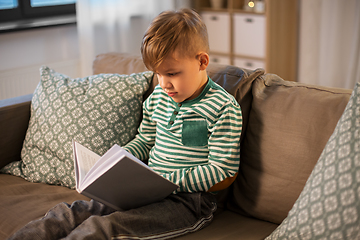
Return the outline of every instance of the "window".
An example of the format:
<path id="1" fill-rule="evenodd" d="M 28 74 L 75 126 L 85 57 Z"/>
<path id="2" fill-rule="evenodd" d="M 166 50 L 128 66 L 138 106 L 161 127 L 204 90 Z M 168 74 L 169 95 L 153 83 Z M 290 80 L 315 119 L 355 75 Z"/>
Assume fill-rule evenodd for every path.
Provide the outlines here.
<path id="1" fill-rule="evenodd" d="M 74 4 L 75 2 L 75 0 L 30 0 L 32 8 L 33 7 L 39 7 L 48 6 L 59 5 Z"/>
<path id="2" fill-rule="evenodd" d="M 74 23 L 76 9 L 75 4 L 76 0 L 0 0 L 0 23 L 4 24 L 5 23 L 21 22 L 28 26 L 29 26 L 29 23 L 37 21 L 40 19 L 49 18 L 53 18 L 61 16 L 73 16 L 72 21 Z M 16 24 L 17 28 L 19 28 L 19 24 Z M 53 25 L 50 22 L 49 25 Z M 2 30 L 0 26 L 0 30 Z"/>

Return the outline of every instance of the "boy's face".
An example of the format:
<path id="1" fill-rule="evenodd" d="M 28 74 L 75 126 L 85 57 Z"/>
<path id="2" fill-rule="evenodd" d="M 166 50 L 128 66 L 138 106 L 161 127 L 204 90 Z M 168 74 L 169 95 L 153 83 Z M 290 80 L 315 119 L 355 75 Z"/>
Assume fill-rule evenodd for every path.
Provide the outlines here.
<path id="1" fill-rule="evenodd" d="M 205 53 L 201 53 L 196 56 L 192 58 L 188 57 L 180 57 L 176 50 L 174 53 L 167 56 L 159 66 L 156 72 L 161 87 L 175 102 L 180 103 L 186 100 L 190 100 L 195 98 L 201 93 L 207 82 L 207 77 L 206 70 L 209 60 L 209 56 Z"/>

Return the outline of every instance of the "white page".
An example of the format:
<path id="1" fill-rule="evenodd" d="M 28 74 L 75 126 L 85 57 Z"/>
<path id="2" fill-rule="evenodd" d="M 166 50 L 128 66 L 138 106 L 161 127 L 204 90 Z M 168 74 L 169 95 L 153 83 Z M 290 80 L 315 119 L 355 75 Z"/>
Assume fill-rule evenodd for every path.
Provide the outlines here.
<path id="1" fill-rule="evenodd" d="M 116 153 L 122 148 L 116 144 L 115 144 L 94 164 L 92 168 L 88 173 L 87 179 L 88 178 L 92 175 L 93 175 L 96 170 L 97 174 L 99 170 L 97 169 L 101 169 L 101 166 L 109 164 L 113 158 L 114 158 Z"/>
<path id="2" fill-rule="evenodd" d="M 82 183 L 84 180 L 86 175 L 95 164 L 101 157 L 95 153 L 75 141 L 73 142 L 74 146 L 75 160 L 76 158 L 75 165 L 75 173 L 77 174 L 76 179 L 77 177 L 77 188 L 81 188 Z"/>
<path id="3" fill-rule="evenodd" d="M 94 181 L 105 172 L 104 167 L 108 169 L 112 167 L 117 161 L 119 159 L 116 159 L 116 154 L 120 147 L 116 144 L 108 150 L 92 167 L 83 180 L 82 185 L 82 189 L 84 189 L 90 184 Z"/>

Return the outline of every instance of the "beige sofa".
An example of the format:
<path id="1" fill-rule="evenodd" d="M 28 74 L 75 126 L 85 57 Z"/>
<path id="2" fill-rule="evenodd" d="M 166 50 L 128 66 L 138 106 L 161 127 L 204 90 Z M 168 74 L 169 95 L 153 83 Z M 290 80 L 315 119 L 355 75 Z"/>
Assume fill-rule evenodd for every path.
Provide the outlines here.
<path id="1" fill-rule="evenodd" d="M 351 90 L 320 87 L 285 81 L 273 74 L 264 74 L 263 70 L 250 71 L 231 66 L 209 64 L 208 75 L 233 95 L 242 107 L 244 124 L 241 139 L 241 163 L 237 179 L 228 189 L 218 194 L 219 208 L 210 226 L 197 232 L 178 238 L 183 239 L 263 239 L 271 233 L 287 215 L 302 190 L 304 185 L 345 108 L 351 94 Z M 29 182 L 21 178 L 6 174 L 0 174 L 0 239 L 5 239 L 28 222 L 41 217 L 53 206 L 61 202 L 72 202 L 79 199 L 89 199 L 66 187 Z M 31 95 L 0 101 L 0 168 L 13 161 L 18 161 L 28 124 L 30 112 Z M 146 70 L 139 56 L 115 53 L 98 55 L 93 64 L 94 74 L 105 73 L 115 73 L 128 74 Z M 155 78 L 152 85 L 157 83 Z"/>

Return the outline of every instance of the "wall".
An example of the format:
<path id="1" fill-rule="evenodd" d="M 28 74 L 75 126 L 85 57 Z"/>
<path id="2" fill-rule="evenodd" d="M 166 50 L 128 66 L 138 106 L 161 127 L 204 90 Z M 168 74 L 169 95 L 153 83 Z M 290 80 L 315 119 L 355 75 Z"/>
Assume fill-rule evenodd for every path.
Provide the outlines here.
<path id="1" fill-rule="evenodd" d="M 27 94 L 32 93 L 36 87 L 39 81 L 39 69 L 42 65 L 46 65 L 73 78 L 80 76 L 79 49 L 78 37 L 76 25 L 51 27 L 4 33 L 0 33 L 0 100 Z"/>
<path id="2" fill-rule="evenodd" d="M 353 89 L 356 82 L 360 81 L 360 0 L 349 0 L 345 1 L 339 0 L 300 0 L 300 7 L 299 49 L 298 80 L 299 82 L 316 85 L 341 88 Z"/>

